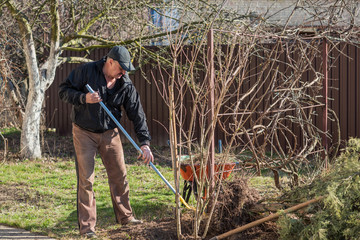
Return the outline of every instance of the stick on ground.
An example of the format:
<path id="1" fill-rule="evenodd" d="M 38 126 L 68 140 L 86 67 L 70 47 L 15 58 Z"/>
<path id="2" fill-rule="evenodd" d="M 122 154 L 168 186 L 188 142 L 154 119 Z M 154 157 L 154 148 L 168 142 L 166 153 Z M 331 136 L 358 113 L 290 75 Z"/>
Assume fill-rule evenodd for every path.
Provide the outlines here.
<path id="1" fill-rule="evenodd" d="M 245 230 L 256 226 L 268 221 L 276 219 L 284 213 L 288 213 L 296 211 L 318 201 L 322 200 L 324 198 L 323 196 L 319 196 L 318 198 L 312 199 L 308 201 L 294 206 L 284 210 L 282 212 L 269 215 L 270 216 L 255 221 L 245 225 L 232 230 L 212 238 L 209 240 L 218 240 L 223 239 L 237 233 L 241 232 Z"/>

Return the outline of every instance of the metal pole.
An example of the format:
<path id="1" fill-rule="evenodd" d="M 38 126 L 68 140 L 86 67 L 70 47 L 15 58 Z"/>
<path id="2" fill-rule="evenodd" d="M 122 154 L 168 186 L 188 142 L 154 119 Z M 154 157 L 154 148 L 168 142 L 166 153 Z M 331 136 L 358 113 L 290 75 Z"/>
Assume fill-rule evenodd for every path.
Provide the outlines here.
<path id="1" fill-rule="evenodd" d="M 324 135 L 323 133 L 322 142 L 323 146 L 327 154 L 328 149 L 328 142 L 327 135 L 326 135 L 328 131 L 328 44 L 326 38 L 324 38 L 323 41 L 323 73 L 324 77 L 323 82 L 323 97 L 324 105 L 322 109 L 322 124 Z M 328 158 L 326 153 L 326 156 L 324 153 L 325 161 L 325 169 L 329 168 L 328 167 Z"/>

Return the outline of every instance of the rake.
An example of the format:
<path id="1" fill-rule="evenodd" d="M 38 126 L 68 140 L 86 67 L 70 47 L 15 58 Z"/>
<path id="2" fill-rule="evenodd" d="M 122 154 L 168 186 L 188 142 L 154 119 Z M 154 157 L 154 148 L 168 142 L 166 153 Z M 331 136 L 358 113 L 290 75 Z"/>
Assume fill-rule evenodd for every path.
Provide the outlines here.
<path id="1" fill-rule="evenodd" d="M 140 154 L 143 154 L 143 151 L 141 149 L 135 142 L 127 132 L 121 125 L 119 122 L 105 105 L 103 102 L 99 102 L 99 103 L 101 106 L 107 113 L 126 137 L 132 144 L 135 148 Z M 176 196 L 176 192 L 175 190 L 172 186 L 161 173 L 150 160 L 149 164 L 152 168 L 160 177 L 171 190 Z M 185 200 L 180 196 L 180 201 L 183 203 L 186 208 L 193 210 L 195 210 L 194 208 L 189 206 Z M 87 84 L 86 83 L 86 87 L 90 93 L 95 93 L 93 89 Z"/>

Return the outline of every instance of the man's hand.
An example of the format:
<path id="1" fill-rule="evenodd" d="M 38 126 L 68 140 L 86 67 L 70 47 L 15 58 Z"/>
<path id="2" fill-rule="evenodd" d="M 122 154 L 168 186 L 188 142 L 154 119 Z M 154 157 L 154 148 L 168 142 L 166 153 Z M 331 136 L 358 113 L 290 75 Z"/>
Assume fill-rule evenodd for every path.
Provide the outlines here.
<path id="1" fill-rule="evenodd" d="M 102 100 L 98 91 L 97 92 L 91 93 L 87 93 L 86 96 L 86 103 L 90 103 L 91 104 L 101 102 Z"/>
<path id="2" fill-rule="evenodd" d="M 143 153 L 144 154 L 140 154 L 138 158 L 139 160 L 139 158 L 144 159 L 144 163 L 147 164 L 148 164 L 151 162 L 149 161 L 154 162 L 154 158 L 149 146 L 147 145 L 143 145 L 142 147 L 141 145 L 141 149 Z"/>

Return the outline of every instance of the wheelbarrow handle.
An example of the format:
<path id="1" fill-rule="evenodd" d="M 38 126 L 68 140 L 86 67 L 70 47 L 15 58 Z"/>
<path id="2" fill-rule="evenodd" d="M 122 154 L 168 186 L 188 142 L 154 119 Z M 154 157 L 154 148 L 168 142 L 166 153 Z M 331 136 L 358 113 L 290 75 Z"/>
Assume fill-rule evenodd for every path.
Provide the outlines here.
<path id="1" fill-rule="evenodd" d="M 143 151 L 141 149 L 126 131 L 121 125 L 111 112 L 106 106 L 103 102 L 99 102 L 99 103 L 101 106 L 107 113 L 110 117 L 115 123 L 118 127 L 123 133 L 126 137 L 132 144 L 140 153 L 141 154 L 143 154 Z M 175 195 L 176 193 L 176 192 L 174 188 L 172 186 L 159 171 L 151 161 L 150 160 L 149 164 L 153 169 L 160 177 L 172 191 Z M 191 207 L 186 203 L 184 199 L 180 196 L 180 200 L 187 208 L 191 209 Z M 86 87 L 90 93 L 95 93 L 93 89 L 91 88 L 89 84 L 86 84 Z"/>

